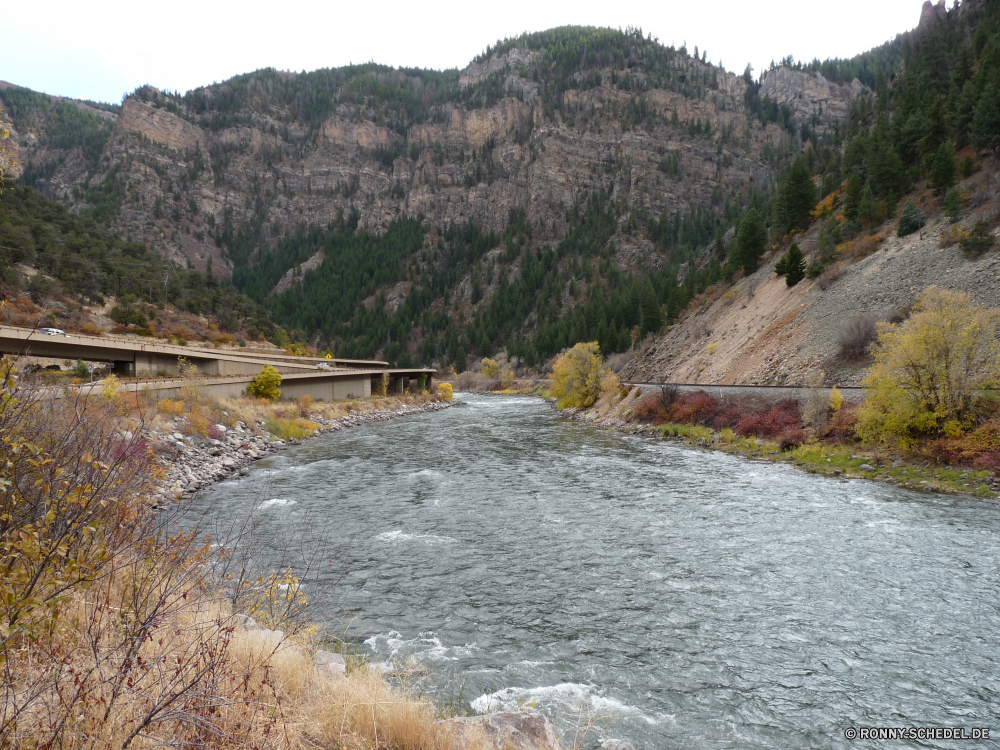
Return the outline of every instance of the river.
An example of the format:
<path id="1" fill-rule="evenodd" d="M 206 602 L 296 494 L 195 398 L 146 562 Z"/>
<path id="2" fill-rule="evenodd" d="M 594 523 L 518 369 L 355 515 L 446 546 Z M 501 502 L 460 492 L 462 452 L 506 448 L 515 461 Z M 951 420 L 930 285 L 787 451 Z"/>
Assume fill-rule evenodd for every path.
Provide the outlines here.
<path id="1" fill-rule="evenodd" d="M 838 481 L 802 473 L 797 469 L 606 431 L 566 420 L 540 399 L 464 394 L 467 406 L 320 436 L 259 463 L 248 479 L 218 484 L 193 499 L 190 514 L 234 516 L 255 510 L 281 541 L 323 560 L 306 578 L 307 593 L 323 612 L 337 613 L 331 628 L 362 639 L 362 648 L 376 663 L 414 659 L 427 668 L 437 698 L 481 710 L 533 706 L 551 716 L 571 748 L 576 726 L 596 715 L 599 725 L 581 745 L 595 748 L 606 738 L 630 739 L 638 750 L 685 748 L 844 748 L 844 729 L 851 726 L 990 726 L 1000 736 L 1000 652 L 998 648 L 1000 507 L 980 500 L 921 494 L 867 481 Z M 979 743 L 858 741 L 857 747 L 971 747 Z"/>

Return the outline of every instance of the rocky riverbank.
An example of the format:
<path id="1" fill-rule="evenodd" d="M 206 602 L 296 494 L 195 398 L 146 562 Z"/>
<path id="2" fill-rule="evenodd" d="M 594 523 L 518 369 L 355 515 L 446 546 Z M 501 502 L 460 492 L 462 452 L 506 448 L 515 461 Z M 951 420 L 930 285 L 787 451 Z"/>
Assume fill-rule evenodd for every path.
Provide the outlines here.
<path id="1" fill-rule="evenodd" d="M 204 437 L 183 434 L 188 417 L 181 415 L 165 425 L 154 425 L 149 429 L 148 437 L 159 454 L 164 474 L 154 498 L 157 504 L 191 495 L 216 482 L 248 475 L 252 463 L 291 445 L 300 444 L 301 440 L 283 440 L 267 430 L 264 421 L 249 425 L 239 420 L 231 428 L 221 424 L 214 424 L 209 432 L 219 437 Z M 368 412 L 350 413 L 335 420 L 312 415 L 309 420 L 320 426 L 313 431 L 312 437 L 396 418 L 446 409 L 461 402 L 431 401 L 419 404 L 401 404 L 388 408 L 377 408 Z"/>

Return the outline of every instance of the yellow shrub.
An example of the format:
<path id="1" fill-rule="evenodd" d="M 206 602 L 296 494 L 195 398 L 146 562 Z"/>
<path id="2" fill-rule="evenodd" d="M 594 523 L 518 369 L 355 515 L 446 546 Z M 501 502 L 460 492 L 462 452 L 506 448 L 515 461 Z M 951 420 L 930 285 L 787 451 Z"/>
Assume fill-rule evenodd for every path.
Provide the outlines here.
<path id="1" fill-rule="evenodd" d="M 279 387 L 282 381 L 280 373 L 271 365 L 265 365 L 261 372 L 250 383 L 247 388 L 247 395 L 266 400 L 274 401 L 280 398 L 281 391 Z"/>
<path id="2" fill-rule="evenodd" d="M 179 416 L 184 413 L 184 402 L 179 399 L 171 399 L 167 398 L 159 401 L 157 407 L 161 413 L 175 416 Z"/>
<path id="3" fill-rule="evenodd" d="M 712 342 L 707 348 L 707 353 L 710 355 L 714 354 L 718 347 L 718 342 Z"/>
<path id="4" fill-rule="evenodd" d="M 453 388 L 451 384 L 447 382 L 443 382 L 438 385 L 438 391 L 439 395 L 443 401 L 451 401 L 453 397 Z"/>
<path id="5" fill-rule="evenodd" d="M 483 358 L 480 363 L 480 369 L 483 375 L 489 378 L 496 378 L 500 370 L 498 362 L 489 358 Z"/>
<path id="6" fill-rule="evenodd" d="M 553 368 L 553 382 L 550 392 L 558 401 L 559 408 L 588 408 L 601 396 L 601 387 L 606 371 L 597 342 L 581 342 L 558 358 Z"/>
<path id="7" fill-rule="evenodd" d="M 510 389 L 514 384 L 516 377 L 513 369 L 509 366 L 505 366 L 500 373 L 501 387 L 505 390 Z"/>
<path id="8" fill-rule="evenodd" d="M 844 397 L 840 391 L 834 386 L 831 391 L 829 398 L 829 403 L 831 410 L 835 413 L 839 412 L 844 402 Z"/>
<path id="9" fill-rule="evenodd" d="M 735 439 L 735 433 L 732 428 L 726 427 L 721 430 L 719 435 L 721 442 L 728 444 L 733 442 Z"/>
<path id="10" fill-rule="evenodd" d="M 975 304 L 967 294 L 930 287 L 918 297 L 914 305 L 915 314 L 899 326 L 882 326 L 874 352 L 875 363 L 864 382 L 867 398 L 859 413 L 857 433 L 865 442 L 908 446 L 919 436 L 959 431 L 972 424 L 982 392 L 1000 370 L 1000 311 L 985 309 Z"/>
<path id="11" fill-rule="evenodd" d="M 265 419 L 265 426 L 268 431 L 283 440 L 296 439 L 303 439 L 311 435 L 313 431 L 319 428 L 319 425 L 303 418 L 295 419 L 290 419 L 282 417 L 272 416 Z"/>

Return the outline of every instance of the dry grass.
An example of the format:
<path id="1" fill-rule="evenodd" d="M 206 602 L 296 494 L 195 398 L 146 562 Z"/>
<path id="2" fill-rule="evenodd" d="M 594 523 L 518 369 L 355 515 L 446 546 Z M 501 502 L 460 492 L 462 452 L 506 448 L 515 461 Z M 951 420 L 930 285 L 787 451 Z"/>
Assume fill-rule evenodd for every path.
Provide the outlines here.
<path id="1" fill-rule="evenodd" d="M 235 523 L 210 537 L 197 530 L 177 532 L 168 513 L 154 514 L 145 498 L 156 476 L 151 454 L 139 432 L 142 402 L 124 398 L 44 398 L 45 392 L 5 380 L 0 387 L 0 459 L 5 467 L 0 492 L 0 595 L 0 747 L 117 750 L 152 747 L 383 750 L 474 750 L 492 747 L 484 738 L 466 733 L 460 741 L 441 723 L 434 703 L 414 696 L 405 681 L 359 665 L 346 678 L 318 672 L 314 665 L 316 634 L 301 620 L 300 597 L 274 582 L 288 579 L 252 569 L 257 547 L 252 525 Z M 198 402 L 205 411 L 230 410 L 229 419 L 274 416 L 277 409 L 318 408 L 330 415 L 372 409 L 402 400 L 397 398 L 331 405 Z M 272 639 L 242 628 L 233 613 L 267 611 L 269 626 L 282 628 L 286 637 Z M 188 393 L 176 401 L 187 406 L 198 394 Z"/>

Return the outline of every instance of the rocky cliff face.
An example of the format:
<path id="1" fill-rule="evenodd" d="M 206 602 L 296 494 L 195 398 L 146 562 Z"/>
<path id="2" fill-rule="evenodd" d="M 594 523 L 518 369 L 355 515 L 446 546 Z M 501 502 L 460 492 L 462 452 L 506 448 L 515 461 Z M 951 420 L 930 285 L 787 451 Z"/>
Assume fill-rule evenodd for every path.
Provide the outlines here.
<path id="1" fill-rule="evenodd" d="M 865 87 L 856 79 L 849 85 L 833 84 L 821 75 L 779 67 L 763 73 L 761 80 L 760 95 L 787 107 L 792 111 L 794 125 L 800 129 L 804 123 L 824 134 L 831 123 L 846 121 L 851 101 L 866 93 Z"/>
<path id="2" fill-rule="evenodd" d="M 674 59 L 673 74 L 686 88 L 659 88 L 642 82 L 642 71 L 604 67 L 588 83 L 559 92 L 555 107 L 538 94 L 537 51 L 515 48 L 470 65 L 459 75 L 457 99 L 479 86 L 498 92 L 485 104 L 440 103 L 405 128 L 391 125 L 370 99 L 360 104 L 342 95 L 317 125 L 266 94 L 270 82 L 247 77 L 263 94 L 227 101 L 229 82 L 198 91 L 198 97 L 176 98 L 148 88 L 126 100 L 94 171 L 71 153 L 41 147 L 31 130 L 13 133 L 14 152 L 24 169 L 54 164 L 38 184 L 48 193 L 76 207 L 110 205 L 114 226 L 178 262 L 226 276 L 234 263 L 214 237 L 254 226 L 268 239 L 253 252 L 264 254 L 277 239 L 300 224 L 325 224 L 339 214 L 359 213 L 361 226 L 378 231 L 398 216 L 425 215 L 434 232 L 453 222 L 471 220 L 501 232 L 511 209 L 526 209 L 540 243 L 558 240 L 566 226 L 565 212 L 577 196 L 588 191 L 609 191 L 617 201 L 653 216 L 712 205 L 753 185 L 765 186 L 774 176 L 774 157 L 800 148 L 796 138 L 773 124 L 766 126 L 748 116 L 743 79 L 681 54 Z M 822 127 L 842 116 L 857 87 L 834 87 L 820 77 L 778 70 L 765 77 L 765 92 Z M 643 241 L 624 226 L 619 246 L 635 249 Z M 634 264 L 656 263 L 649 252 L 630 252 Z M 399 72 L 400 85 L 412 82 Z M 699 132 L 710 123 L 711 136 Z"/>

